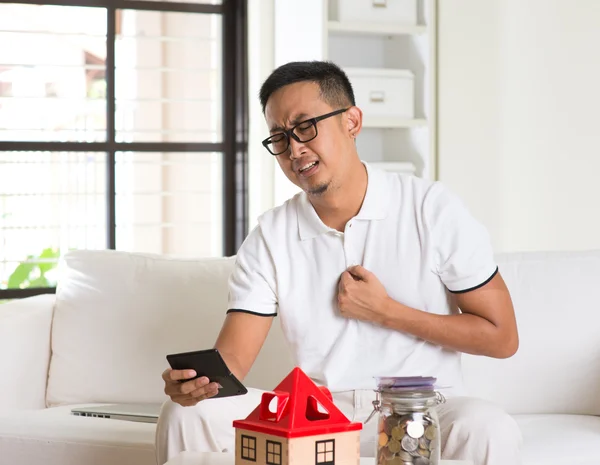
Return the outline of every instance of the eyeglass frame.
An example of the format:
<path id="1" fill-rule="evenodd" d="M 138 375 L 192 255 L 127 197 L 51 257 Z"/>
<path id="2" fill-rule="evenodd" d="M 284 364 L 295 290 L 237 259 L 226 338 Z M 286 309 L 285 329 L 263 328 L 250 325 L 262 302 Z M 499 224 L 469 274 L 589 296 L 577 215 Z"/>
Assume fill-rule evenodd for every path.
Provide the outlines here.
<path id="1" fill-rule="evenodd" d="M 272 135 L 262 141 L 262 144 L 269 153 L 274 156 L 278 156 L 287 152 L 290 146 L 290 137 L 300 143 L 305 143 L 314 140 L 318 135 L 317 123 L 322 120 L 344 113 L 352 107 L 347 108 L 339 109 L 335 111 L 316 117 L 305 120 L 298 123 L 289 129 Z M 281 152 L 274 154 L 268 147 L 270 139 L 279 135 L 285 135 L 287 142 L 287 148 Z M 311 122 L 315 129 L 315 135 L 307 140 L 302 140 L 293 132 L 297 127 L 307 123 Z"/>

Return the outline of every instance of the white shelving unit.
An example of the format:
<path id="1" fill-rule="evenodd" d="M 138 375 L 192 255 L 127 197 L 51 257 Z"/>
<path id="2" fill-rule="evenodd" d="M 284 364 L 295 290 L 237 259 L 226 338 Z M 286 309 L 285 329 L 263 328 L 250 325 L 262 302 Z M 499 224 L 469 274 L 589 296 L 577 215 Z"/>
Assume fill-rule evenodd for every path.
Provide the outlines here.
<path id="1" fill-rule="evenodd" d="M 291 61 L 312 60 L 332 60 L 343 68 L 360 68 L 410 70 L 414 76 L 414 118 L 377 117 L 364 112 L 363 129 L 357 140 L 358 150 L 362 159 L 391 171 L 408 172 L 430 179 L 436 179 L 436 153 L 437 149 L 436 128 L 436 55 L 436 18 L 437 0 L 413 0 L 417 7 L 417 24 L 364 21 L 340 22 L 337 7 L 339 2 L 372 4 L 374 0 L 274 0 L 274 67 Z M 277 205 L 299 191 L 279 170 L 275 168 L 274 189 L 274 200 Z M 412 0 L 387 0 L 388 4 Z"/>
<path id="2" fill-rule="evenodd" d="M 372 128 L 403 129 L 425 127 L 428 125 L 427 119 L 423 118 L 406 119 L 400 118 L 372 117 L 368 115 L 363 115 L 363 128 Z"/>
<path id="3" fill-rule="evenodd" d="M 369 162 L 378 164 L 383 168 L 398 171 L 413 165 L 415 174 L 430 179 L 436 179 L 436 153 L 437 149 L 436 130 L 436 55 L 436 0 L 414 0 L 417 11 L 417 24 L 395 23 L 388 21 L 374 22 L 340 21 L 338 15 L 338 2 L 344 2 L 349 0 L 323 0 L 324 16 L 323 46 L 322 57 L 332 61 L 344 68 L 369 68 L 375 70 L 389 69 L 408 70 L 414 74 L 415 84 L 414 109 L 415 117 L 411 119 L 372 116 L 364 109 L 363 130 L 357 141 L 360 157 Z M 353 3 L 365 3 L 372 4 L 374 0 L 354 0 Z M 412 0 L 388 0 L 388 4 L 400 1 L 405 2 Z"/>
<path id="4" fill-rule="evenodd" d="M 363 35 L 373 35 L 377 36 L 384 35 L 416 35 L 427 34 L 427 27 L 418 25 L 390 24 L 383 24 L 375 22 L 350 22 L 328 21 L 328 30 L 330 34 L 337 35 L 347 34 L 354 35 L 360 34 Z"/>

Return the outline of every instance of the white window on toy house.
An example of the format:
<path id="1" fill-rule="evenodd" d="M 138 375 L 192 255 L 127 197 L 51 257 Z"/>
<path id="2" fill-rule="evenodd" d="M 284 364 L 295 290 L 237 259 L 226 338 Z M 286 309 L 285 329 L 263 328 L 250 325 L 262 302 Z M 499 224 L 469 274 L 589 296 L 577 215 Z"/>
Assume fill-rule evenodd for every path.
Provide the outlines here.
<path id="1" fill-rule="evenodd" d="M 281 454 L 282 447 L 280 442 L 278 442 L 267 440 L 266 443 L 267 446 L 266 451 L 266 465 L 282 465 L 282 452 Z"/>
<path id="2" fill-rule="evenodd" d="M 321 465 L 334 465 L 335 461 L 335 439 L 329 440 L 317 441 L 315 446 L 316 448 L 316 464 Z"/>
<path id="3" fill-rule="evenodd" d="M 257 438 L 245 435 L 242 435 L 242 439 L 241 458 L 247 460 L 255 462 L 256 460 L 256 439 Z"/>

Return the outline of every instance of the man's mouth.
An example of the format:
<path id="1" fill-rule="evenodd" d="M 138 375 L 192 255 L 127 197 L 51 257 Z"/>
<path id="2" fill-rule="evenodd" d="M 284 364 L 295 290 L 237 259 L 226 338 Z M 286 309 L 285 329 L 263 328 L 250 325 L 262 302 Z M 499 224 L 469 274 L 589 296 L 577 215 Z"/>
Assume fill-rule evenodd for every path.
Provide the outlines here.
<path id="1" fill-rule="evenodd" d="M 316 168 L 319 162 L 317 161 L 313 161 L 308 163 L 307 163 L 299 168 L 298 172 L 301 174 L 307 174 L 313 170 L 315 168 Z"/>

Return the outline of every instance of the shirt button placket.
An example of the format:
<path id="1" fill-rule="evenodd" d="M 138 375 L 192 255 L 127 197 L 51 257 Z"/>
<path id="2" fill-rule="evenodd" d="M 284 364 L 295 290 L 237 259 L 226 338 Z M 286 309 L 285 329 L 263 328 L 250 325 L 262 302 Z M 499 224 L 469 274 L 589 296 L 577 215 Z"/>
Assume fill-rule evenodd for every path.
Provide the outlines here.
<path id="1" fill-rule="evenodd" d="M 355 259 L 352 246 L 352 238 L 350 234 L 353 223 L 349 222 L 345 228 L 344 245 L 344 249 L 346 261 L 346 267 L 350 267 L 358 264 Z"/>

